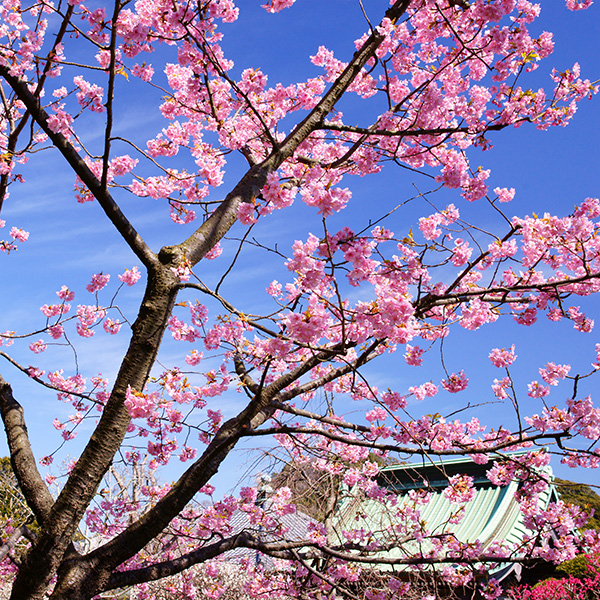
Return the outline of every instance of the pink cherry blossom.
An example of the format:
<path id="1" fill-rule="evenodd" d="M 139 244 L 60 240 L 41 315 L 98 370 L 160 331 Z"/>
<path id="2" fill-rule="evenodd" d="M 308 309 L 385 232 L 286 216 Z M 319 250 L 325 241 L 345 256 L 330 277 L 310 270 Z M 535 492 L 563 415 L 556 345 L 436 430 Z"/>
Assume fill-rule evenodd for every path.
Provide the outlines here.
<path id="1" fill-rule="evenodd" d="M 69 290 L 69 288 L 68 287 L 63 285 L 60 290 L 56 293 L 59 298 L 64 301 L 68 302 L 73 300 L 75 295 L 73 291 Z"/>
<path id="2" fill-rule="evenodd" d="M 48 328 L 48 332 L 50 336 L 54 339 L 58 339 L 64 335 L 64 329 L 62 325 L 60 324 L 56 324 L 49 327 Z"/>
<path id="3" fill-rule="evenodd" d="M 450 502 L 457 503 L 466 503 L 473 499 L 475 495 L 475 489 L 473 486 L 473 481 L 472 477 L 464 475 L 456 475 L 449 478 L 448 482 L 449 486 L 445 488 L 443 494 Z"/>
<path id="4" fill-rule="evenodd" d="M 92 281 L 86 286 L 87 292 L 93 293 L 102 289 L 107 285 L 110 279 L 110 274 L 97 273 L 92 276 Z"/>
<path id="5" fill-rule="evenodd" d="M 451 393 L 456 393 L 461 391 L 467 388 L 469 379 L 465 375 L 463 371 L 461 371 L 457 374 L 453 373 L 448 378 L 441 381 L 442 387 L 447 391 Z"/>
<path id="6" fill-rule="evenodd" d="M 469 260 L 473 252 L 473 248 L 469 246 L 468 242 L 458 237 L 455 241 L 455 246 L 452 252 L 451 261 L 454 266 L 458 267 L 466 264 Z"/>
<path id="7" fill-rule="evenodd" d="M 532 381 L 528 386 L 528 395 L 534 398 L 542 398 L 550 394 L 550 389 L 548 386 L 544 386 L 540 384 L 536 381 Z"/>
<path id="8" fill-rule="evenodd" d="M 515 188 L 498 188 L 498 187 L 493 190 L 497 196 L 499 202 L 503 203 L 510 202 L 514 198 L 515 194 Z"/>
<path id="9" fill-rule="evenodd" d="M 541 376 L 545 383 L 554 386 L 558 385 L 558 382 L 566 377 L 570 371 L 571 367 L 570 365 L 556 365 L 556 363 L 548 362 L 545 368 L 540 368 L 539 371 Z"/>
<path id="10" fill-rule="evenodd" d="M 22 229 L 16 227 L 12 227 L 9 233 L 12 238 L 21 242 L 24 242 L 28 240 L 29 236 L 29 232 L 25 231 Z"/>
<path id="11" fill-rule="evenodd" d="M 81 106 L 85 108 L 89 108 L 94 112 L 104 112 L 105 108 L 102 102 L 103 98 L 104 90 L 95 84 L 92 84 L 88 82 L 80 76 L 76 76 L 73 81 L 74 83 L 79 89 L 76 95 L 78 101 Z"/>
<path id="12" fill-rule="evenodd" d="M 595 348 L 596 356 L 596 360 L 592 365 L 595 370 L 600 369 L 600 344 L 596 344 Z"/>
<path id="13" fill-rule="evenodd" d="M 190 342 L 196 341 L 201 335 L 201 333 L 193 327 L 184 323 L 175 316 L 171 316 L 169 320 L 169 329 L 171 332 L 174 339 L 179 340 L 184 340 Z"/>
<path id="14" fill-rule="evenodd" d="M 128 387 L 126 394 L 125 404 L 129 413 L 132 418 L 143 418 L 151 416 L 155 411 L 158 398 L 155 394 L 145 394 L 136 391 Z"/>
<path id="15" fill-rule="evenodd" d="M 271 0 L 266 4 L 261 6 L 269 12 L 274 13 L 289 7 L 294 4 L 295 0 Z"/>
<path id="16" fill-rule="evenodd" d="M 71 307 L 69 304 L 63 303 L 64 304 L 48 305 L 46 304 L 39 308 L 45 316 L 49 318 L 56 316 L 64 315 L 70 311 Z"/>
<path id="17" fill-rule="evenodd" d="M 512 384 L 511 380 L 507 377 L 500 380 L 495 379 L 493 383 L 492 388 L 495 396 L 500 399 L 504 399 L 508 397 L 508 394 L 506 390 L 510 388 Z"/>
<path id="18" fill-rule="evenodd" d="M 47 344 L 42 341 L 44 340 L 38 340 L 37 342 L 31 343 L 29 347 L 31 351 L 37 354 L 41 352 L 44 352 L 47 348 Z"/>
<path id="19" fill-rule="evenodd" d="M 98 321 L 104 318 L 106 314 L 105 310 L 92 305 L 78 305 L 77 310 L 77 314 L 79 322 L 82 326 L 87 328 L 92 326 Z"/>
<path id="20" fill-rule="evenodd" d="M 202 352 L 197 351 L 199 350 L 193 349 L 190 354 L 186 356 L 185 360 L 186 364 L 190 365 L 191 366 L 197 366 L 202 360 L 203 356 Z"/>
<path id="21" fill-rule="evenodd" d="M 112 335 L 114 335 L 118 333 L 122 326 L 122 323 L 118 321 L 115 321 L 107 317 L 103 322 L 103 327 L 106 332 Z"/>
<path id="22" fill-rule="evenodd" d="M 566 5 L 569 10 L 580 10 L 589 8 L 593 2 L 593 0 L 566 0 Z"/>
<path id="23" fill-rule="evenodd" d="M 222 254 L 223 250 L 220 244 L 218 243 L 212 247 L 210 251 L 205 254 L 205 259 L 208 260 L 214 260 L 217 258 Z"/>
<path id="24" fill-rule="evenodd" d="M 410 344 L 406 344 L 406 351 L 404 357 L 407 364 L 414 366 L 420 366 L 423 361 L 422 356 L 425 350 L 417 346 L 411 346 Z"/>
<path id="25" fill-rule="evenodd" d="M 119 280 L 125 283 L 129 286 L 135 285 L 139 280 L 141 276 L 138 267 L 135 266 L 131 269 L 126 269 L 124 273 L 118 276 Z"/>
<path id="26" fill-rule="evenodd" d="M 48 119 L 48 128 L 55 133 L 60 133 L 68 139 L 71 137 L 71 126 L 73 122 L 73 117 L 64 111 L 64 104 L 60 104 L 53 106 L 54 113 Z"/>
<path id="27" fill-rule="evenodd" d="M 382 421 L 386 419 L 388 415 L 387 411 L 380 407 L 377 407 L 372 410 L 366 413 L 365 417 L 369 422 Z"/>
<path id="28" fill-rule="evenodd" d="M 432 397 L 438 393 L 438 388 L 432 382 L 428 382 L 416 387 L 414 386 L 409 388 L 409 393 L 414 394 L 418 400 L 422 400 L 426 397 Z"/>
<path id="29" fill-rule="evenodd" d="M 517 356 L 515 353 L 515 345 L 513 344 L 509 350 L 496 348 L 491 351 L 489 355 L 489 358 L 493 365 L 500 368 L 509 366 L 513 363 Z"/>

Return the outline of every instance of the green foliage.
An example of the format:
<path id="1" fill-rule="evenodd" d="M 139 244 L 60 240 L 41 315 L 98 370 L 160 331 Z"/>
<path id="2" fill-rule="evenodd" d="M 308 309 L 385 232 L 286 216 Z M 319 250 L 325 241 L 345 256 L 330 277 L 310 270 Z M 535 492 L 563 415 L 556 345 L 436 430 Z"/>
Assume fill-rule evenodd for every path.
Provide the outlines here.
<path id="1" fill-rule="evenodd" d="M 17 479 L 12 469 L 9 457 L 0 457 L 0 529 L 2 532 L 2 538 L 10 535 L 14 529 L 26 524 L 29 530 L 35 533 L 39 532 L 39 526 L 27 504 L 24 497 L 19 488 Z M 20 558 L 29 546 L 29 542 L 25 538 L 21 538 L 16 544 L 13 549 L 13 556 Z"/>
<path id="2" fill-rule="evenodd" d="M 0 521 L 5 522 L 10 520 L 13 525 L 20 525 L 26 522 L 31 518 L 32 514 L 18 486 L 17 480 L 8 457 L 2 457 L 0 460 Z"/>
<path id="3" fill-rule="evenodd" d="M 592 557 L 582 554 L 560 564 L 556 569 L 558 573 L 564 576 L 572 576 L 579 579 L 589 577 L 595 573 L 595 566 L 591 561 Z"/>
<path id="4" fill-rule="evenodd" d="M 595 529 L 600 530 L 600 497 L 590 486 L 556 478 L 555 481 L 560 497 L 564 502 L 582 507 L 587 511 L 593 510 L 594 514 L 584 529 Z"/>

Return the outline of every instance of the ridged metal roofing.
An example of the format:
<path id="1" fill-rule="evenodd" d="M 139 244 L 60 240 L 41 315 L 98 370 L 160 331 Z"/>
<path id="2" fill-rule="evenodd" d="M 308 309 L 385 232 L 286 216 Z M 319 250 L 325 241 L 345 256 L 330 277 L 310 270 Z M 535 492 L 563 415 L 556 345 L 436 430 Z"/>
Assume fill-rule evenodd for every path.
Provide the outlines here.
<path id="1" fill-rule="evenodd" d="M 475 496 L 472 501 L 464 505 L 464 514 L 458 523 L 452 523 L 452 517 L 462 505 L 450 502 L 443 493 L 448 484 L 447 478 L 440 476 L 441 470 L 437 466 L 393 465 L 383 469 L 380 482 L 398 493 L 398 501 L 394 508 L 368 498 L 358 499 L 355 494 L 349 494 L 348 499 L 340 507 L 333 537 L 338 543 L 344 540 L 343 531 L 362 529 L 373 533 L 373 539 L 393 547 L 381 555 L 391 559 L 408 558 L 419 552 L 425 555 L 433 546 L 425 539 L 419 542 L 415 541 L 421 534 L 428 535 L 450 534 L 462 543 L 480 542 L 483 554 L 490 549 L 490 545 L 501 543 L 515 552 L 529 530 L 524 525 L 523 516 L 515 496 L 519 486 L 515 481 L 506 486 L 494 486 L 484 474 L 491 465 L 480 466 L 467 459 L 446 462 L 443 466 L 443 472 L 447 477 L 456 473 L 469 473 L 474 479 Z M 419 504 L 409 497 L 409 490 L 425 489 L 426 485 L 431 495 L 428 503 Z M 541 508 L 546 508 L 549 502 L 556 498 L 556 490 L 551 486 L 540 495 L 538 501 Z M 498 578 L 504 578 L 512 568 L 509 564 L 494 565 L 490 572 Z M 415 510 L 420 512 L 418 519 L 420 527 L 409 517 Z M 544 474 L 551 476 L 550 468 L 544 470 Z"/>
<path id="2" fill-rule="evenodd" d="M 308 539 L 311 525 L 315 523 L 314 519 L 298 510 L 291 514 L 285 514 L 276 518 L 282 529 L 282 534 L 278 535 L 265 531 L 263 527 L 253 524 L 250 514 L 246 511 L 236 510 L 230 521 L 232 535 L 245 531 L 253 533 L 260 537 L 263 542 L 288 541 L 296 541 Z M 238 548 L 222 555 L 223 560 L 240 561 L 244 559 L 260 564 L 266 569 L 273 569 L 273 559 L 268 556 L 248 548 Z M 266 500 L 261 506 L 268 513 L 271 506 L 271 500 Z"/>

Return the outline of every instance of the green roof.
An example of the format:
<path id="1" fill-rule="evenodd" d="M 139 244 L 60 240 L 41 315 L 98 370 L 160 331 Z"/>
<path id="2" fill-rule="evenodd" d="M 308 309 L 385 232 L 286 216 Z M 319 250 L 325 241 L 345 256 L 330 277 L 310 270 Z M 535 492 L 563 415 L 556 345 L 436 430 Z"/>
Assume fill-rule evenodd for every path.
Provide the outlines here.
<path id="1" fill-rule="evenodd" d="M 334 528 L 336 541 L 344 542 L 343 531 L 363 529 L 374 533 L 373 538 L 389 549 L 376 555 L 393 561 L 413 556 L 419 551 L 425 555 L 433 546 L 426 538 L 420 542 L 415 541 L 415 534 L 435 535 L 450 534 L 463 543 L 480 542 L 484 554 L 494 544 L 501 543 L 517 554 L 519 546 L 529 530 L 525 527 L 519 505 L 515 496 L 520 484 L 514 481 L 505 486 L 492 485 L 485 472 L 493 465 L 491 461 L 485 465 L 479 465 L 467 458 L 422 465 L 392 465 L 382 469 L 378 483 L 398 493 L 396 506 L 391 506 L 355 493 L 350 493 L 340 506 Z M 448 477 L 461 473 L 473 477 L 475 492 L 473 500 L 464 505 L 464 514 L 460 522 L 453 524 L 449 520 L 462 505 L 450 502 L 443 493 L 448 484 Z M 426 490 L 432 495 L 428 503 L 418 504 L 409 497 L 409 490 Z M 551 484 L 539 497 L 538 502 L 541 508 L 546 508 L 549 502 L 556 499 L 555 489 Z M 512 569 L 511 565 L 501 564 L 490 567 L 490 573 L 501 579 Z M 405 516 L 419 510 L 420 531 L 408 530 L 414 522 Z M 552 478 L 551 468 L 543 469 L 544 474 Z M 386 564 L 382 568 L 392 569 L 394 564 Z"/>

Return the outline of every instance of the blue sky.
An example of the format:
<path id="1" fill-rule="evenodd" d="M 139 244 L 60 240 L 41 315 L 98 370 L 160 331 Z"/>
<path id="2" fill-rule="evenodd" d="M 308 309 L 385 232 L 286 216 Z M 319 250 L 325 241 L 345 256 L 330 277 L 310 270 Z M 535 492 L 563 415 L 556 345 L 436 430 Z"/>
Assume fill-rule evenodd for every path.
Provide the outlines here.
<path id="1" fill-rule="evenodd" d="M 31 232 L 30 240 L 11 256 L 0 255 L 3 283 L 0 299 L 0 332 L 9 329 L 24 332 L 43 326 L 40 304 L 56 302 L 55 291 L 65 284 L 77 292 L 74 303 L 91 303 L 93 299 L 84 289 L 92 274 L 101 271 L 112 274 L 111 290 L 117 289 L 117 275 L 137 262 L 95 204 L 78 205 L 73 198 L 73 178 L 55 152 L 34 155 L 23 170 L 27 183 L 13 188 L 2 214 L 8 227 L 15 225 Z M 517 195 L 506 211 L 511 215 L 551 212 L 567 215 L 582 198 L 600 195 L 600 155 L 597 148 L 600 129 L 600 98 L 582 102 L 570 126 L 540 133 L 530 126 L 490 135 L 495 148 L 485 153 L 471 152 L 472 165 L 493 169 L 489 186 L 516 187 Z M 235 61 L 234 77 L 247 67 L 258 67 L 268 74 L 270 84 L 300 81 L 321 72 L 307 59 L 323 43 L 344 61 L 353 53 L 353 41 L 364 32 L 364 21 L 357 0 L 298 0 L 292 8 L 275 15 L 267 15 L 254 0 L 240 0 L 240 21 L 223 27 L 225 54 Z M 519 358 L 515 366 L 515 380 L 522 385 L 520 398 L 527 404 L 526 383 L 539 377 L 536 370 L 548 361 L 571 362 L 586 371 L 595 355 L 592 349 L 599 340 L 600 314 L 597 301 L 580 302 L 596 320 L 596 330 L 586 336 L 574 330 L 570 323 L 551 324 L 544 321 L 532 328 L 521 328 L 508 319 L 474 333 L 456 329 L 445 344 L 445 360 L 450 372 L 464 369 L 472 382 L 468 390 L 452 397 L 445 393 L 411 408 L 415 413 L 450 412 L 467 403 L 490 401 L 490 381 L 499 375 L 486 358 L 490 349 L 516 343 Z M 600 79 L 600 3 L 581 13 L 569 13 L 561 0 L 546 1 L 536 31 L 549 30 L 555 33 L 555 53 L 532 75 L 533 87 L 552 84 L 548 76 L 553 66 L 562 71 L 579 61 L 583 75 L 593 80 Z M 354 193 L 347 213 L 333 219 L 335 226 L 350 224 L 357 229 L 395 205 L 431 187 L 431 180 L 390 166 L 379 176 L 343 181 Z M 52 417 L 71 413 L 67 406 L 58 404 L 52 392 L 40 390 L 4 362 L 0 372 L 12 384 L 17 398 L 24 404 L 36 455 L 49 454 L 62 440 L 51 426 Z M 224 284 L 223 293 L 247 311 L 258 311 L 262 305 L 261 292 L 274 277 L 285 278 L 284 262 L 266 263 L 262 252 L 251 250 Z M 166 208 L 159 202 L 131 197 L 122 192 L 115 195 L 153 249 L 179 241 L 192 229 L 171 224 Z M 115 372 L 128 341 L 126 335 L 111 337 L 99 331 L 91 340 L 76 339 L 78 368 L 88 377 L 99 372 L 110 378 Z M 256 231 L 266 243 L 277 243 L 285 254 L 295 239 L 305 240 L 310 230 L 319 235 L 319 216 L 299 203 L 291 211 L 275 215 Z M 404 387 L 444 376 L 435 351 L 420 371 L 405 365 L 400 352 L 368 367 L 373 381 L 381 387 Z M 119 82 L 128 99 L 118 110 L 118 132 L 139 140 L 164 126 L 152 100 L 134 104 L 139 98 L 125 80 Z M 17 360 L 49 370 L 73 368 L 73 351 L 66 346 L 35 356 L 26 348 L 28 343 L 11 347 Z M 477 206 L 467 206 L 455 191 L 442 191 L 434 198 L 438 205 L 454 202 L 485 226 L 495 227 L 495 219 Z M 432 211 L 414 201 L 390 227 L 398 234 L 413 226 L 417 217 Z M 124 288 L 118 303 L 132 318 L 144 287 L 142 281 L 134 288 Z M 232 157 L 224 184 L 213 193 L 215 200 L 224 196 L 241 175 L 243 164 Z M 160 358 L 164 365 L 176 364 L 190 347 L 166 341 Z M 202 278 L 213 279 L 236 246 L 230 243 L 219 261 L 200 266 L 197 272 Z M 559 476 L 596 483 L 597 472 L 572 472 L 554 463 Z M 506 418 L 506 407 L 491 404 L 472 414 L 489 416 L 497 424 Z M 388 3 L 381 0 L 364 0 L 365 11 L 376 21 Z M 227 414 L 239 407 L 239 397 L 233 391 L 218 403 Z M 92 120 L 84 125 L 83 133 L 92 147 L 101 140 Z M 597 376 L 582 384 L 580 393 L 593 393 L 599 382 Z M 571 394 L 565 384 L 553 391 L 558 402 Z M 224 487 L 237 483 L 230 470 L 219 478 Z M 348 120 L 361 116 L 355 105 L 347 105 Z M 64 451 L 76 456 L 77 442 Z M 233 464 L 247 460 L 239 453 Z"/>

